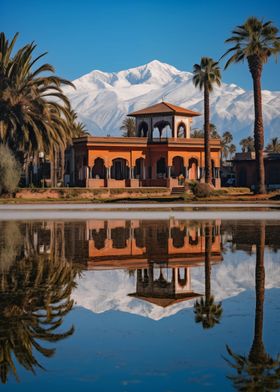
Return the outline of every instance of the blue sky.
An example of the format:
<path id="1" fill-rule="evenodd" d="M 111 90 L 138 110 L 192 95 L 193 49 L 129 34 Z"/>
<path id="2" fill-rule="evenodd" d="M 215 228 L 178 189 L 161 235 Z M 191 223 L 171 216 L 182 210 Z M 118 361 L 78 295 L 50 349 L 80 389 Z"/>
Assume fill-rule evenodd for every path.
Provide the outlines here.
<path id="1" fill-rule="evenodd" d="M 1 28 L 10 39 L 16 31 L 20 32 L 17 47 L 34 40 L 38 45 L 38 53 L 48 51 L 45 61 L 54 65 L 58 75 L 72 80 L 95 69 L 111 72 L 144 64 L 155 59 L 171 64 L 181 70 L 192 71 L 193 64 L 200 61 L 201 56 L 208 56 L 218 59 L 228 47 L 223 41 L 230 36 L 231 31 L 235 26 L 244 22 L 247 17 L 252 15 L 272 21 L 280 28 L 280 2 L 276 0 L 254 0 L 217 1 L 203 0 L 197 1 L 179 0 L 39 0 L 3 0 L 1 6 Z M 223 80 L 228 83 L 234 83 L 251 90 L 251 79 L 246 64 L 233 66 L 223 73 Z M 264 67 L 262 89 L 280 90 L 280 63 L 275 64 L 274 58 Z"/>

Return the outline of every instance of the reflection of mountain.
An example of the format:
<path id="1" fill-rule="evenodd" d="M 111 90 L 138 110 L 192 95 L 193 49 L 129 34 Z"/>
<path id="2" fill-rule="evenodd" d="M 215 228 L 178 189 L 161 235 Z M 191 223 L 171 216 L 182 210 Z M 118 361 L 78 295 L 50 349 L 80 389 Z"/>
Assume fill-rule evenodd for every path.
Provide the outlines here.
<path id="1" fill-rule="evenodd" d="M 164 308 L 139 300 L 130 297 L 127 295 L 135 291 L 136 281 L 136 277 L 129 277 L 125 270 L 114 270 L 112 271 L 87 271 L 83 273 L 83 277 L 79 279 L 77 287 L 73 294 L 75 299 L 76 305 L 84 307 L 96 313 L 99 313 L 110 310 L 117 310 L 145 316 L 156 320 L 170 316 L 185 308 L 193 307 L 193 301 L 181 302 L 170 307 Z M 254 290 L 255 284 L 255 255 L 247 255 L 243 252 L 227 253 L 222 264 L 212 270 L 211 279 L 212 292 L 215 296 L 216 301 L 220 301 L 237 295 L 246 290 Z M 266 288 L 275 288 L 280 287 L 280 272 L 279 255 L 269 250 L 265 252 L 266 276 Z M 195 292 L 200 293 L 204 293 L 204 267 L 202 264 L 201 268 L 192 268 L 192 287 Z"/>

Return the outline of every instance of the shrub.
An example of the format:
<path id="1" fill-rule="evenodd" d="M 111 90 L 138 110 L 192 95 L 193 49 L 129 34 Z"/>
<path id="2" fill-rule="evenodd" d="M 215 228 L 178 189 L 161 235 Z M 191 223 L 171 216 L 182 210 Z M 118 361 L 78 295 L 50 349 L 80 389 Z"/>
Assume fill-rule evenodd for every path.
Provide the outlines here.
<path id="1" fill-rule="evenodd" d="M 202 198 L 211 196 L 212 191 L 212 187 L 209 184 L 196 182 L 195 183 L 191 183 L 190 186 L 191 190 L 195 197 Z"/>
<path id="2" fill-rule="evenodd" d="M 11 193 L 15 191 L 18 185 L 20 179 L 21 173 L 21 169 L 19 164 L 11 151 L 8 147 L 4 145 L 0 145 L 0 195 L 3 193 Z"/>

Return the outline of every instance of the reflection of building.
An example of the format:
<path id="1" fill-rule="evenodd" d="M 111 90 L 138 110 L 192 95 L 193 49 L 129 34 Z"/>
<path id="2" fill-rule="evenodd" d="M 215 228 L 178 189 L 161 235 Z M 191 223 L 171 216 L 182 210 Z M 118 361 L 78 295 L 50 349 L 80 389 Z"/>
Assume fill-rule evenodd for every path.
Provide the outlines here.
<path id="1" fill-rule="evenodd" d="M 201 295 L 193 292 L 191 286 L 191 266 L 184 265 L 184 267 L 174 266 L 170 267 L 168 265 L 158 265 L 155 263 L 149 263 L 148 268 L 137 269 L 137 275 L 136 292 L 129 295 L 153 303 L 160 306 L 165 307 L 173 304 L 179 302 L 195 298 Z"/>
<path id="2" fill-rule="evenodd" d="M 76 222 L 59 222 L 35 223 L 29 229 L 29 234 L 33 241 L 33 250 L 38 253 L 47 253 L 57 257 L 62 257 L 69 261 L 81 264 L 85 270 L 106 270 L 121 269 L 129 271 L 137 271 L 136 293 L 130 295 L 164 307 L 174 303 L 194 298 L 200 295 L 192 291 L 191 284 L 191 269 L 203 266 L 205 261 L 205 222 L 190 222 L 171 219 L 167 221 L 127 220 L 96 220 Z M 211 264 L 222 262 L 221 247 L 220 221 L 213 221 L 212 226 Z"/>
<path id="3" fill-rule="evenodd" d="M 151 186 L 176 187 L 182 178 L 204 181 L 204 140 L 190 137 L 192 118 L 199 115 L 199 113 L 164 102 L 163 102 L 131 114 L 129 115 L 136 118 L 136 137 L 83 137 L 74 140 L 74 184 L 79 186 L 119 188 L 128 187 Z M 211 143 L 212 173 L 214 186 L 220 187 L 219 171 L 220 167 L 220 141 L 212 138 Z M 69 169 L 66 174 L 71 178 L 71 170 Z"/>
<path id="4" fill-rule="evenodd" d="M 204 261 L 205 248 L 204 225 L 203 221 L 194 225 L 189 222 L 170 219 L 172 220 L 166 221 L 131 220 L 89 221 L 86 222 L 85 234 L 87 242 L 87 247 L 82 248 L 85 252 L 84 257 L 87 269 L 129 269 L 146 268 L 150 262 L 153 262 L 177 266 L 179 265 L 201 265 Z M 221 251 L 220 224 L 218 220 L 213 226 L 212 247 L 212 262 L 219 262 L 221 259 Z"/>
<path id="5" fill-rule="evenodd" d="M 250 253 L 254 252 L 256 249 L 256 231 L 252 230 L 252 222 L 240 221 L 231 221 L 228 223 L 224 221 L 222 225 L 223 237 L 223 243 L 227 242 L 232 244 L 231 245 L 234 250 L 241 250 Z M 276 251 L 280 248 L 280 241 L 279 232 L 277 224 L 272 221 L 268 221 L 259 221 L 264 223 L 266 231 L 265 243 L 266 247 L 270 248 Z"/>

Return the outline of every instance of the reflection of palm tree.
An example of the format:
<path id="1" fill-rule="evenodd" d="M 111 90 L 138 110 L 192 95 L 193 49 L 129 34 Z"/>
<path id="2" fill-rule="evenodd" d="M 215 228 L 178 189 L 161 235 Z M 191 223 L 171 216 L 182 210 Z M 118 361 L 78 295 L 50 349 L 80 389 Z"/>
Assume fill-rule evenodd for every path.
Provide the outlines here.
<path id="1" fill-rule="evenodd" d="M 15 360 L 26 369 L 35 373 L 36 366 L 42 368 L 35 356 L 36 351 L 46 357 L 54 355 L 55 349 L 42 346 L 41 341 L 54 342 L 65 338 L 73 334 L 74 327 L 63 333 L 56 333 L 56 329 L 62 325 L 63 317 L 71 310 L 73 303 L 70 297 L 72 289 L 75 285 L 74 279 L 78 270 L 68 262 L 58 257 L 50 259 L 44 256 L 28 256 L 15 260 L 8 271 L 0 272 L 0 293 L 1 297 L 0 310 L 0 375 L 2 383 L 6 383 L 10 371 L 18 379 Z M 24 246 L 26 252 L 27 247 Z"/>
<path id="2" fill-rule="evenodd" d="M 221 303 L 216 304 L 214 301 L 214 298 L 211 294 L 211 260 L 212 238 L 212 225 L 209 223 L 207 223 L 205 229 L 205 298 L 201 297 L 200 300 L 196 301 L 194 306 L 195 320 L 198 324 L 201 321 L 203 328 L 211 328 L 215 326 L 219 322 L 222 315 L 222 307 Z"/>
<path id="3" fill-rule="evenodd" d="M 234 353 L 228 345 L 227 350 L 229 354 L 233 359 L 233 362 L 226 359 L 230 366 L 237 370 L 238 376 L 229 376 L 237 390 L 244 391 L 256 390 L 261 391 L 275 391 L 280 389 L 280 357 L 274 359 L 266 353 L 263 341 L 263 312 L 265 285 L 264 251 L 265 243 L 265 226 L 264 222 L 261 222 L 258 232 L 256 248 L 256 265 L 255 282 L 256 300 L 254 337 L 251 349 L 248 356 L 239 355 Z"/>

